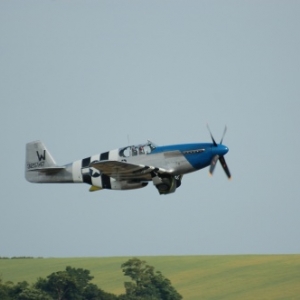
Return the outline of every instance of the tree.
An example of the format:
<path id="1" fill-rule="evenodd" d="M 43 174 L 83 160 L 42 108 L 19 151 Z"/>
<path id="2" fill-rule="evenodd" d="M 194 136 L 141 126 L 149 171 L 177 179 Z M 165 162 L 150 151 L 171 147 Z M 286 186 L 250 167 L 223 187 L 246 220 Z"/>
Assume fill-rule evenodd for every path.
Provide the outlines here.
<path id="1" fill-rule="evenodd" d="M 39 278 L 35 286 L 37 288 L 44 291 L 50 295 L 55 299 L 60 300 L 79 300 L 84 299 L 83 296 L 84 291 L 90 280 L 94 277 L 90 276 L 90 271 L 79 268 L 80 269 L 76 269 L 68 266 L 65 271 L 61 271 L 50 274 L 47 279 Z"/>
<path id="2" fill-rule="evenodd" d="M 64 271 L 55 272 L 44 278 L 39 278 L 35 284 L 30 285 L 25 281 L 14 284 L 11 282 L 3 282 L 0 276 L 0 299 L 3 300 L 178 300 L 182 299 L 181 295 L 172 287 L 170 280 L 164 277 L 161 272 L 154 271 L 154 267 L 147 265 L 145 261 L 142 261 L 136 258 L 132 258 L 126 262 L 121 266 L 125 276 L 129 276 L 132 282 L 124 282 L 126 294 L 118 296 L 105 292 L 96 285 L 90 282 L 94 277 L 90 275 L 90 271 L 79 268 L 66 267 Z"/>
<path id="3" fill-rule="evenodd" d="M 10 282 L 3 283 L 5 282 L 3 282 L 1 276 L 0 278 L 0 299 L 3 300 L 9 300 L 11 299 L 9 294 L 10 292 L 11 287 L 12 283 Z"/>
<path id="4" fill-rule="evenodd" d="M 21 300 L 53 300 L 53 298 L 45 292 L 41 290 L 37 289 L 33 287 L 27 287 L 21 291 L 20 292 L 14 299 Z"/>
<path id="5" fill-rule="evenodd" d="M 25 289 L 28 288 L 29 284 L 25 281 L 21 281 L 23 282 L 18 282 L 18 283 L 14 285 L 12 282 L 11 285 L 10 289 L 9 294 L 12 299 L 16 299 L 21 292 Z"/>
<path id="6" fill-rule="evenodd" d="M 0 299 L 3 300 L 53 300 L 53 298 L 52 298 L 42 291 L 39 290 L 29 286 L 29 284 L 25 281 L 19 282 L 16 284 L 11 283 L 13 282 L 5 282 L 7 283 L 3 284 L 0 278 Z"/>
<path id="7" fill-rule="evenodd" d="M 35 286 L 36 288 L 41 290 L 45 292 L 50 295 L 53 299 L 62 300 L 116 300 L 117 296 L 105 292 L 99 288 L 94 284 L 90 283 L 94 276 L 90 276 L 90 271 L 79 268 L 78 269 L 67 266 L 65 271 L 61 271 L 50 274 L 47 279 L 39 278 Z"/>
<path id="8" fill-rule="evenodd" d="M 147 265 L 145 261 L 142 261 L 137 258 L 133 258 L 125 262 L 121 267 L 125 276 L 129 276 L 133 282 L 125 282 L 125 286 L 126 294 L 122 296 L 124 300 L 137 300 L 141 299 L 154 300 L 179 300 L 183 298 L 175 289 L 171 284 L 170 280 L 164 277 L 161 272 L 154 272 L 154 267 Z"/>
<path id="9" fill-rule="evenodd" d="M 117 300 L 118 298 L 118 297 L 110 293 L 105 292 L 96 285 L 91 283 L 89 283 L 85 289 L 83 295 L 84 299 L 89 300 Z"/>

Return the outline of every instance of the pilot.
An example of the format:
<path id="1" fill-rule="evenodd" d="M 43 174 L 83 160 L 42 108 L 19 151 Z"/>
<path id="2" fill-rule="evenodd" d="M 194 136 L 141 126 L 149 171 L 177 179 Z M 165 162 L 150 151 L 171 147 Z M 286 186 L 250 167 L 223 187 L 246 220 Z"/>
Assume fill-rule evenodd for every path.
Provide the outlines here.
<path id="1" fill-rule="evenodd" d="M 132 146 L 131 151 L 132 149 L 132 156 L 136 156 L 138 154 L 135 146 Z"/>
<path id="2" fill-rule="evenodd" d="M 140 146 L 139 149 L 139 154 L 144 154 L 144 150 L 143 146 Z"/>

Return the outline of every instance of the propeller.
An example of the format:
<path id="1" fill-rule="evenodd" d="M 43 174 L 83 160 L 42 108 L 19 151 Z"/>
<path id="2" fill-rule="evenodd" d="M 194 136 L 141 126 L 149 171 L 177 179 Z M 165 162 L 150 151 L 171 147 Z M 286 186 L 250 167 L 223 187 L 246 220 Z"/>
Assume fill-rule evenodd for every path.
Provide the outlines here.
<path id="1" fill-rule="evenodd" d="M 214 147 L 219 147 L 219 149 L 216 149 L 216 153 L 219 153 L 215 155 L 214 155 L 211 161 L 209 172 L 212 176 L 216 165 L 218 161 L 219 160 L 224 171 L 229 179 L 231 179 L 231 174 L 228 167 L 224 157 L 228 150 L 228 148 L 224 146 L 222 147 L 219 146 L 222 145 L 224 137 L 226 133 L 227 129 L 227 127 L 225 126 L 223 134 L 221 140 L 219 144 L 216 143 L 214 138 L 208 125 L 207 123 L 207 127 L 211 137 Z"/>

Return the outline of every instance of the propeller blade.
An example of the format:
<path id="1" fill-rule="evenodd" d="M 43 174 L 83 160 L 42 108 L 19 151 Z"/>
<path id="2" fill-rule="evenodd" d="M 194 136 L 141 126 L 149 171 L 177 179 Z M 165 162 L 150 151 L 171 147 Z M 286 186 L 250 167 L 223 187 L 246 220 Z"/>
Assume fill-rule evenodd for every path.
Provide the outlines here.
<path id="1" fill-rule="evenodd" d="M 212 158 L 210 167 L 209 171 L 210 175 L 213 175 L 214 170 L 216 165 L 219 158 L 219 155 L 216 155 Z"/>
<path id="2" fill-rule="evenodd" d="M 231 179 L 231 175 L 228 167 L 225 160 L 224 156 L 220 156 L 219 159 L 222 166 L 228 178 Z"/>
<path id="3" fill-rule="evenodd" d="M 215 146 L 217 146 L 217 143 L 215 141 L 211 132 L 208 124 L 207 123 L 207 127 L 209 132 L 214 145 Z"/>
<path id="4" fill-rule="evenodd" d="M 221 139 L 220 144 L 222 144 L 223 140 L 224 137 L 227 130 L 227 126 L 225 126 L 223 134 Z"/>

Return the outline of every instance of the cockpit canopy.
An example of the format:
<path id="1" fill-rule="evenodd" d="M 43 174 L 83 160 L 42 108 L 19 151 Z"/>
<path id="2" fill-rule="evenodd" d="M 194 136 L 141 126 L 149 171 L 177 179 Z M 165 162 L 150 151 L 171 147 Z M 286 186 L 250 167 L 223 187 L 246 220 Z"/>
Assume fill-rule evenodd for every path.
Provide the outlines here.
<path id="1" fill-rule="evenodd" d="M 122 157 L 129 157 L 133 156 L 150 154 L 156 147 L 156 145 L 150 141 L 148 139 L 147 143 L 144 144 L 134 145 L 123 148 L 120 149 L 119 154 Z"/>

